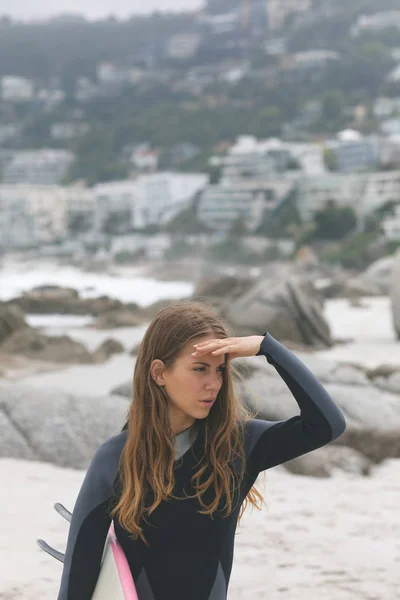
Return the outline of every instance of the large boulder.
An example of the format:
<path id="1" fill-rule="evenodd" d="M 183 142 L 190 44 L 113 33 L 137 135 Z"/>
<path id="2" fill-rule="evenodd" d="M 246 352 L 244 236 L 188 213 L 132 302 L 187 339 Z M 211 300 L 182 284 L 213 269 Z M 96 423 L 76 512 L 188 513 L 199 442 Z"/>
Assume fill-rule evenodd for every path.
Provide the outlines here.
<path id="1" fill-rule="evenodd" d="M 121 431 L 126 419 L 129 408 L 129 401 L 119 396 L 84 397 L 65 393 L 59 390 L 49 390 L 37 389 L 21 384 L 0 382 L 0 458 L 9 457 L 39 461 L 50 462 L 59 466 L 81 469 L 87 468 L 96 450 L 105 440 Z"/>
<path id="2" fill-rule="evenodd" d="M 93 362 L 93 358 L 91 354 L 84 345 L 66 336 L 46 336 L 31 328 L 25 328 L 16 331 L 0 344 L 0 352 L 4 354 L 14 354 L 32 358 L 38 360 L 61 363 L 79 364 Z"/>
<path id="3" fill-rule="evenodd" d="M 369 475 L 371 472 L 372 461 L 366 456 L 359 451 L 352 448 L 331 444 L 323 447 L 317 450 L 296 458 L 284 464 L 285 468 L 292 473 L 296 474 L 322 478 L 332 476 L 336 470 L 338 470 L 356 475 Z"/>
<path id="4" fill-rule="evenodd" d="M 95 323 L 92 324 L 92 327 L 99 329 L 111 329 L 123 327 L 135 327 L 139 326 L 143 324 L 143 319 L 137 314 L 131 312 L 127 310 L 121 309 L 123 310 L 114 310 L 108 311 L 104 313 L 96 319 Z"/>
<path id="5" fill-rule="evenodd" d="M 125 349 L 122 343 L 112 338 L 107 338 L 95 351 L 93 357 L 95 362 L 104 362 L 110 358 L 111 356 L 125 352 Z"/>
<path id="6" fill-rule="evenodd" d="M 334 277 L 325 285 L 320 287 L 320 291 L 325 299 L 338 298 L 359 299 L 357 298 L 378 296 L 382 295 L 381 288 L 373 283 L 367 282 L 353 276 L 344 274 Z"/>
<path id="7" fill-rule="evenodd" d="M 15 332 L 24 329 L 28 327 L 24 317 L 24 313 L 20 308 L 16 306 L 12 306 L 0 305 L 0 345 Z"/>
<path id="8" fill-rule="evenodd" d="M 393 268 L 390 280 L 390 295 L 392 307 L 393 323 L 396 335 L 400 341 L 400 249 L 396 255 L 394 261 Z"/>
<path id="9" fill-rule="evenodd" d="M 390 284 L 395 260 L 393 254 L 380 259 L 371 264 L 365 271 L 355 278 L 355 282 L 359 282 L 377 287 L 383 295 L 388 295 L 390 288 Z"/>
<path id="10" fill-rule="evenodd" d="M 323 314 L 323 300 L 310 281 L 293 277 L 283 278 L 262 278 L 243 294 L 233 299 L 228 296 L 220 306 L 221 312 L 233 330 L 235 335 L 242 336 L 258 334 L 268 331 L 275 337 L 285 342 L 289 341 L 317 348 L 327 347 L 333 344 L 329 326 Z"/>
<path id="11" fill-rule="evenodd" d="M 75 289 L 59 287 L 60 286 L 40 286 L 24 293 L 19 297 L 8 301 L 5 305 L 19 306 L 25 313 L 36 314 L 61 314 L 90 315 L 97 316 L 106 312 L 125 309 L 135 313 L 140 307 L 135 303 L 131 303 L 124 305 L 121 301 L 105 296 L 94 298 L 81 298 Z"/>

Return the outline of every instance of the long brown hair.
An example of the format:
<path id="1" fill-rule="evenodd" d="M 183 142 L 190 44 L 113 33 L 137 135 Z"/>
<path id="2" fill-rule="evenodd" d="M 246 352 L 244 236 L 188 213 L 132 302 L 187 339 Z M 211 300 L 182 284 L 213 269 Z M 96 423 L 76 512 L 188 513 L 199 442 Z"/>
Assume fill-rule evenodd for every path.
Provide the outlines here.
<path id="1" fill-rule="evenodd" d="M 158 386 L 151 375 L 150 368 L 153 360 L 160 359 L 167 368 L 171 367 L 186 345 L 195 338 L 212 333 L 219 339 L 230 337 L 221 317 L 216 315 L 211 303 L 206 300 L 183 300 L 160 311 L 150 324 L 141 342 L 134 370 L 133 389 L 133 400 L 130 405 L 127 424 L 128 436 L 119 460 L 119 475 L 121 490 L 118 502 L 110 513 L 113 518 L 117 515 L 121 526 L 132 533 L 134 539 L 141 539 L 147 544 L 141 524 L 164 501 L 173 496 L 174 480 L 174 434 L 169 424 L 168 397 L 164 389 Z M 244 469 L 234 469 L 233 459 L 245 466 L 242 424 L 251 417 L 250 412 L 240 404 L 235 395 L 232 374 L 240 376 L 231 366 L 225 354 L 226 366 L 218 399 L 205 419 L 201 422 L 205 438 L 205 460 L 192 477 L 191 481 L 201 508 L 200 513 L 211 515 L 220 508 L 221 499 L 225 500 L 225 516 L 233 511 L 233 491 L 238 489 L 244 474 Z M 253 486 L 242 504 L 239 521 L 248 503 L 260 510 L 264 498 L 257 489 Z M 212 501 L 208 504 L 204 500 L 205 492 L 213 487 Z M 149 489 L 152 493 L 152 503 L 146 507 L 145 498 Z"/>

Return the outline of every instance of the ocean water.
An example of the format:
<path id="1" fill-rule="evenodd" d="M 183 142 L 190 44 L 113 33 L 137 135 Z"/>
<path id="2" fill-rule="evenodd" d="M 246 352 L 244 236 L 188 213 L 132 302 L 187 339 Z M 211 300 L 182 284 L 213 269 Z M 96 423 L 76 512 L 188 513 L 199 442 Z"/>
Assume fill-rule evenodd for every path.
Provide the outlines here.
<path id="1" fill-rule="evenodd" d="M 135 302 L 142 307 L 147 306 L 161 299 L 179 299 L 187 297 L 193 293 L 194 285 L 186 282 L 164 282 L 140 276 L 140 270 L 122 270 L 120 275 L 85 272 L 74 267 L 62 266 L 50 263 L 43 263 L 39 264 L 13 264 L 0 268 L 0 300 L 6 301 L 18 296 L 23 292 L 44 285 L 54 285 L 75 288 L 83 298 L 92 298 L 104 295 L 117 299 L 123 302 Z"/>

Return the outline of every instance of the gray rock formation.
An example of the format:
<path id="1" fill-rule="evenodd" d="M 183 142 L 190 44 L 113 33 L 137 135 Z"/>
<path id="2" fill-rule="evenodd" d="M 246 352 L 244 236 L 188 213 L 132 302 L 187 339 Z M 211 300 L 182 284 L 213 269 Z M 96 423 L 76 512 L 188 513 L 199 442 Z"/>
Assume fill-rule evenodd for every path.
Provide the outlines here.
<path id="1" fill-rule="evenodd" d="M 325 299 L 338 298 L 342 298 L 355 299 L 363 297 L 383 295 L 382 294 L 381 288 L 373 283 L 363 281 L 358 278 L 351 275 L 343 274 L 333 277 L 329 283 L 321 288 L 320 290 Z"/>
<path id="2" fill-rule="evenodd" d="M 97 448 L 107 439 L 120 431 L 125 423 L 130 402 L 120 396 L 80 397 L 60 392 L 39 390 L 26 385 L 0 382 L 0 457 L 9 457 L 50 462 L 59 466 L 75 468 L 87 468 Z"/>
<path id="3" fill-rule="evenodd" d="M 355 282 L 360 282 L 366 284 L 375 286 L 380 290 L 381 294 L 385 295 L 389 294 L 390 284 L 394 263 L 394 256 L 390 255 L 378 260 L 373 263 L 362 273 L 355 279 Z"/>
<path id="4" fill-rule="evenodd" d="M 139 315 L 123 309 L 115 310 L 108 311 L 99 316 L 96 320 L 91 326 L 98 329 L 112 329 L 122 327 L 134 327 L 139 326 L 143 324 L 143 319 Z"/>
<path id="5" fill-rule="evenodd" d="M 94 361 L 92 354 L 88 351 L 84 345 L 66 336 L 48 336 L 41 334 L 36 330 L 31 328 L 26 328 L 16 331 L 0 344 L 0 352 L 6 354 L 14 354 L 32 358 L 38 360 L 61 363 L 68 363 L 75 364 L 90 363 Z"/>
<path id="6" fill-rule="evenodd" d="M 251 335 L 263 333 L 267 331 L 284 342 L 290 341 L 313 347 L 324 347 L 333 345 L 329 326 L 322 312 L 323 304 L 323 299 L 310 282 L 304 279 L 275 277 L 275 279 L 263 278 L 256 283 L 246 292 L 233 300 L 227 296 L 219 308 L 233 330 L 234 335 Z"/>
<path id="7" fill-rule="evenodd" d="M 392 309 L 393 319 L 393 323 L 396 334 L 398 339 L 400 340 L 400 249 L 396 255 L 394 260 L 393 269 L 390 280 L 390 294 Z"/>
<path id="8" fill-rule="evenodd" d="M 26 323 L 23 311 L 17 306 L 8 306 L 0 305 L 0 345 L 8 338 L 17 331 L 22 330 L 28 327 L 27 323 Z"/>
<path id="9" fill-rule="evenodd" d="M 119 341 L 112 338 L 108 338 L 97 348 L 95 352 L 95 356 L 100 362 L 107 359 L 113 355 L 118 354 L 125 352 L 124 345 Z"/>
<path id="10" fill-rule="evenodd" d="M 133 394 L 133 380 L 130 381 L 125 383 L 118 386 L 110 391 L 110 395 L 115 395 L 122 396 L 126 398 L 132 398 Z"/>
<path id="11" fill-rule="evenodd" d="M 40 286 L 24 293 L 19 297 L 4 303 L 5 306 L 19 306 L 25 313 L 36 314 L 61 314 L 90 315 L 97 316 L 109 311 L 128 310 L 134 313 L 139 309 L 138 305 L 134 303 L 124 304 L 118 300 L 110 298 L 105 296 L 96 298 L 81 298 L 76 290 L 69 288 L 64 288 L 56 286 Z"/>
<path id="12" fill-rule="evenodd" d="M 369 475 L 371 471 L 372 461 L 359 451 L 349 447 L 341 446 L 330 444 L 312 452 L 287 462 L 284 467 L 289 471 L 295 474 L 317 477 L 331 477 L 337 469 L 338 470 L 357 475 Z"/>
<path id="13" fill-rule="evenodd" d="M 317 359 L 311 354 L 298 354 L 299 357 L 321 381 L 345 415 L 347 426 L 346 432 L 331 445 L 348 446 L 360 452 L 373 463 L 378 463 L 386 458 L 400 458 L 400 395 L 382 390 L 371 382 L 363 371 L 349 366 L 339 366 L 334 363 Z M 299 413 L 299 409 L 288 388 L 272 366 L 266 361 L 258 362 L 260 357 L 252 357 L 249 361 L 259 369 L 243 382 L 239 380 L 236 383 L 238 396 L 252 410 L 257 412 L 259 418 L 270 420 L 282 420 Z"/>

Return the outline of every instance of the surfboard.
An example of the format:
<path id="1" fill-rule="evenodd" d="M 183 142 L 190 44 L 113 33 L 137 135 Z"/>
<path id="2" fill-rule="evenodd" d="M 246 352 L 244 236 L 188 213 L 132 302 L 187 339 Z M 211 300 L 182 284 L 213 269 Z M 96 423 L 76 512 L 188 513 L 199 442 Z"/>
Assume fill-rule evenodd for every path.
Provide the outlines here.
<path id="1" fill-rule="evenodd" d="M 139 600 L 128 562 L 123 550 L 116 536 L 113 521 L 110 526 L 104 547 L 103 552 L 100 571 L 94 592 L 91 600 Z M 58 560 L 63 563 L 66 556 L 48 545 L 45 541 L 40 539 L 36 541 L 40 547 L 49 554 Z M 57 503 L 53 506 L 59 514 L 70 523 L 72 515 L 61 503 Z"/>
<path id="2" fill-rule="evenodd" d="M 138 600 L 138 598 L 135 586 L 128 562 L 123 550 L 116 537 L 113 523 L 112 523 L 107 537 L 103 553 L 101 568 L 94 592 L 91 600 L 128 600 Z"/>

